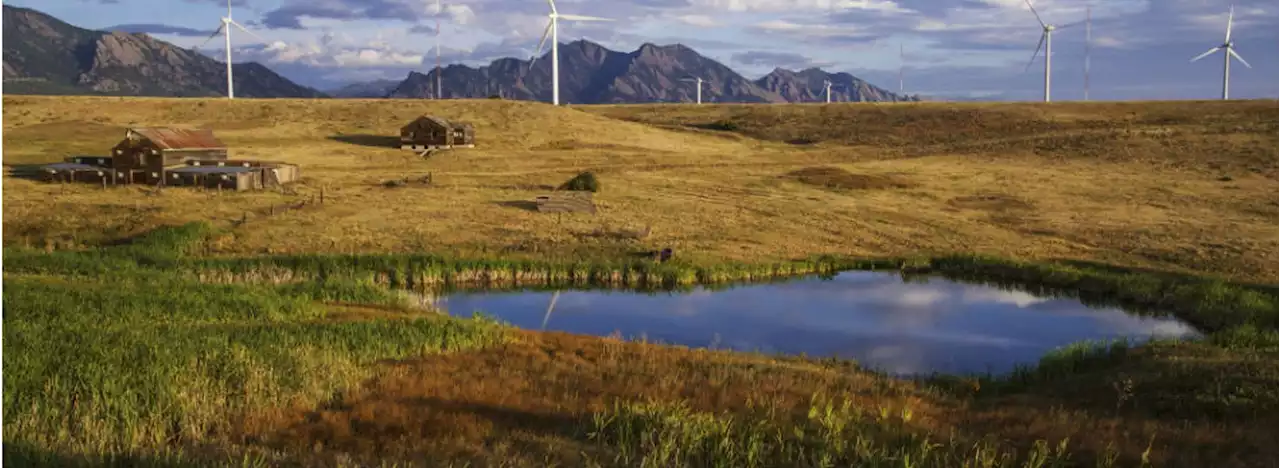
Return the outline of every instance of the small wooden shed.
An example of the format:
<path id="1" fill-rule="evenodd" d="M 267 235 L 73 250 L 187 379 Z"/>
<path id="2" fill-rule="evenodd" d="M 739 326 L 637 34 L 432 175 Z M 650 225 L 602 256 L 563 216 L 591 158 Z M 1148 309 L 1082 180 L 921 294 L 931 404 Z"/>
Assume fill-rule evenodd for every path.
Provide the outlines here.
<path id="1" fill-rule="evenodd" d="M 53 182 L 74 182 L 101 183 L 105 180 L 113 183 L 112 172 L 110 168 L 76 162 L 62 162 L 41 166 L 46 181 Z"/>
<path id="2" fill-rule="evenodd" d="M 196 129 L 169 127 L 136 127 L 127 130 L 125 138 L 112 148 L 112 164 L 119 180 L 126 183 L 144 183 L 153 184 L 160 183 L 163 179 L 165 168 L 181 165 L 190 160 L 226 160 L 228 153 L 227 146 L 215 137 L 211 129 Z"/>
<path id="3" fill-rule="evenodd" d="M 171 174 L 180 174 L 176 177 L 171 175 L 168 184 L 195 185 L 216 188 L 220 185 L 225 189 L 244 190 L 267 188 L 289 184 L 298 180 L 300 171 L 298 165 L 275 161 L 241 160 L 189 160 L 186 167 L 167 170 Z M 210 177 L 224 181 L 219 183 L 211 182 Z"/>
<path id="4" fill-rule="evenodd" d="M 179 186 L 193 186 L 209 188 L 220 188 L 230 190 L 254 190 L 262 187 L 261 171 L 257 168 L 237 166 L 184 166 L 166 171 L 167 178 L 166 185 Z"/>
<path id="5" fill-rule="evenodd" d="M 475 140 L 474 127 L 469 123 L 453 121 L 434 115 L 422 115 L 401 128 L 401 148 L 410 150 L 421 151 L 432 149 L 438 149 L 464 147 L 474 147 Z"/>

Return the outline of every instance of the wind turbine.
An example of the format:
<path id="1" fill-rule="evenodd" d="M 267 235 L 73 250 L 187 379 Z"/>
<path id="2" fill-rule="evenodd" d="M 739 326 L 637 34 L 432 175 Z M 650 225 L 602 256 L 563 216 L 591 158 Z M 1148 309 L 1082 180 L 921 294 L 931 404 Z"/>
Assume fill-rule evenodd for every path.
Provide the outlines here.
<path id="1" fill-rule="evenodd" d="M 900 97 L 905 97 L 904 90 L 904 80 L 905 58 L 904 45 L 900 42 L 900 64 L 898 76 L 899 80 L 899 93 L 898 93 Z"/>
<path id="2" fill-rule="evenodd" d="M 1234 57 L 1247 67 L 1252 68 L 1240 55 L 1235 52 L 1234 45 L 1231 39 L 1231 33 L 1233 21 L 1233 5 L 1229 10 L 1228 21 L 1224 43 L 1190 60 L 1193 62 L 1212 54 L 1220 50 L 1224 50 L 1223 78 L 1222 87 L 1222 99 L 1226 101 L 1229 97 L 1229 81 L 1230 59 Z"/>
<path id="3" fill-rule="evenodd" d="M 696 93 L 696 103 L 701 105 L 702 101 L 702 89 L 704 81 L 701 77 L 690 77 L 682 78 L 681 81 L 697 82 L 696 83 L 697 88 Z"/>
<path id="4" fill-rule="evenodd" d="M 1090 84 L 1089 80 L 1090 64 L 1091 40 L 1091 4 L 1086 7 L 1086 38 L 1084 64 L 1084 100 L 1088 102 L 1089 98 Z"/>
<path id="5" fill-rule="evenodd" d="M 553 105 L 559 105 L 559 71 L 558 48 L 558 20 L 562 19 L 578 21 L 614 21 L 611 19 L 579 15 L 559 14 L 553 0 L 547 0 L 550 7 L 549 20 L 548 24 L 541 39 L 536 53 L 530 64 L 530 69 L 537 58 L 537 54 L 540 54 L 549 33 L 552 40 L 552 46 L 551 55 L 552 65 Z"/>
<path id="6" fill-rule="evenodd" d="M 234 99 L 232 65 L 231 36 L 231 26 L 234 26 L 247 34 L 264 42 L 267 41 L 254 33 L 250 31 L 232 19 L 231 0 L 227 0 L 227 15 L 221 18 L 221 25 L 202 43 L 195 48 L 198 49 L 206 44 L 221 32 L 225 35 L 226 62 L 227 74 L 227 99 Z"/>
<path id="7" fill-rule="evenodd" d="M 1044 102 L 1050 102 L 1051 76 L 1051 48 L 1052 32 L 1056 30 L 1071 26 L 1077 23 L 1058 26 L 1045 23 L 1029 0 L 1024 0 L 1031 10 L 1042 27 L 1043 31 L 1036 49 L 1024 70 L 1029 70 L 1030 66 L 1038 55 L 1042 45 L 1045 51 Z"/>
<path id="8" fill-rule="evenodd" d="M 826 104 L 831 102 L 831 92 L 832 82 L 824 79 L 824 84 L 825 100 Z"/>
<path id="9" fill-rule="evenodd" d="M 436 48 L 436 89 L 435 95 L 436 99 L 442 99 L 442 84 L 441 45 L 440 36 L 441 30 L 440 17 L 443 13 L 441 2 L 437 0 L 436 5 L 435 32 Z"/>

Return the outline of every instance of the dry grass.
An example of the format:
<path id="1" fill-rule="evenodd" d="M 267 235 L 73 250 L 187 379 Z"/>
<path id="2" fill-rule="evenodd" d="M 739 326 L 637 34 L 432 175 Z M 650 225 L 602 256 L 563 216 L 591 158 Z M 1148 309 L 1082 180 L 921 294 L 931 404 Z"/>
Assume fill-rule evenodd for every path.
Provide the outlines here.
<path id="1" fill-rule="evenodd" d="M 1155 466 L 1249 466 L 1276 458 L 1274 413 L 1213 415 L 1205 409 L 1228 407 L 1207 396 L 1202 409 L 1193 402 L 1151 400 L 1152 388 L 1186 380 L 1192 372 L 1208 379 L 1245 375 L 1275 376 L 1272 364 L 1206 348 L 1166 348 L 1098 369 L 1056 379 L 1021 393 L 989 396 L 944 392 L 926 386 L 850 370 L 843 364 L 665 347 L 553 333 L 522 332 L 519 340 L 491 349 L 392 364 L 376 379 L 322 407 L 303 407 L 258 413 L 241 424 L 240 442 L 300 457 L 293 461 L 311 466 L 331 466 L 339 460 L 352 463 L 431 460 L 431 465 L 516 466 L 589 466 L 615 459 L 622 447 L 594 445 L 586 431 L 594 415 L 610 413 L 619 404 L 676 405 L 697 412 L 778 423 L 806 418 L 815 397 L 847 401 L 855 411 L 871 416 L 885 433 L 928 435 L 942 452 L 963 450 L 985 440 L 1005 449 L 1028 450 L 1038 441 L 1068 441 L 1074 466 L 1108 466 L 1106 458 L 1120 466 L 1137 466 L 1145 456 Z M 1137 385 L 1137 395 L 1117 395 L 1115 383 Z"/>
<path id="2" fill-rule="evenodd" d="M 304 178 L 297 193 L 216 193 L 177 189 L 146 197 L 138 187 L 59 186 L 6 177 L 4 191 L 5 243 L 57 247 L 99 243 L 132 235 L 160 225 L 203 219 L 229 221 L 250 210 L 314 195 L 325 188 L 326 205 L 248 222 L 216 242 L 219 254 L 427 251 L 457 255 L 548 256 L 598 256 L 671 247 L 693 262 L 768 261 L 817 254 L 890 255 L 970 252 L 1027 258 L 1071 258 L 1135 266 L 1207 272 L 1265 283 L 1277 281 L 1277 122 L 1274 101 L 1155 103 L 958 104 L 741 106 L 579 106 L 557 109 L 543 104 L 502 101 L 219 100 L 4 96 L 4 162 L 8 165 L 44 163 L 72 154 L 104 154 L 128 124 L 211 125 L 239 157 L 277 159 L 300 164 Z M 478 148 L 440 153 L 425 161 L 387 145 L 402 124 L 422 111 L 470 121 L 477 126 Z M 512 208 L 509 201 L 528 200 L 585 169 L 597 174 L 604 189 L 596 198 L 600 214 L 558 217 Z M 830 167 L 876 180 L 889 176 L 902 183 L 876 190 L 837 191 L 787 180 L 787 173 L 813 167 Z M 652 228 L 653 234 L 639 241 L 573 234 L 607 227 Z M 433 174 L 434 185 L 386 189 L 382 181 Z"/>

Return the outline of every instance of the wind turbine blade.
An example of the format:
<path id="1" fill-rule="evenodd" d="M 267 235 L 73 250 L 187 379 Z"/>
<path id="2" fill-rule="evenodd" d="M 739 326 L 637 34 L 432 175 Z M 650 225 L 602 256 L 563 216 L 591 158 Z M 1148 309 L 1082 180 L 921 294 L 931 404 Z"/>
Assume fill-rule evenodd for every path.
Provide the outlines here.
<path id="1" fill-rule="evenodd" d="M 265 43 L 269 43 L 270 42 L 255 33 L 245 28 L 245 27 L 234 21 L 230 21 L 228 22 L 236 27 L 236 28 Z"/>
<path id="2" fill-rule="evenodd" d="M 1029 68 L 1034 62 L 1034 60 L 1038 55 L 1045 41 L 1045 34 L 1042 33 L 1038 44 L 1030 60 L 1024 69 L 1024 73 L 1029 70 Z"/>
<path id="3" fill-rule="evenodd" d="M 1228 48 L 1227 53 L 1234 57 L 1247 67 L 1252 68 L 1250 64 L 1246 61 L 1238 54 L 1235 52 L 1234 48 Z"/>
<path id="4" fill-rule="evenodd" d="M 542 52 L 543 47 L 550 33 L 554 23 L 549 21 L 545 29 L 538 46 L 532 59 L 530 63 L 530 70 L 536 61 L 540 56 Z"/>
<path id="5" fill-rule="evenodd" d="M 560 20 L 561 19 L 579 21 L 614 21 L 616 20 L 605 18 L 588 16 L 578 15 L 565 14 L 563 15 L 559 15 Z"/>
<path id="6" fill-rule="evenodd" d="M 1038 14 L 1034 7 L 1029 0 L 1024 0 L 1035 16 L 1037 20 L 1043 27 L 1047 27 L 1047 26 Z"/>
<path id="7" fill-rule="evenodd" d="M 227 9 L 228 11 L 227 18 L 231 18 L 232 6 L 232 2 L 231 0 L 227 0 Z"/>
<path id="8" fill-rule="evenodd" d="M 556 14 L 558 14 L 556 7 L 553 0 L 547 0 L 551 10 L 551 13 Z"/>
<path id="9" fill-rule="evenodd" d="M 212 34 L 207 37 L 206 40 L 192 49 L 199 49 L 205 46 L 208 42 L 222 33 L 222 29 L 225 27 L 225 23 L 221 23 L 219 27 L 212 32 Z"/>
<path id="10" fill-rule="evenodd" d="M 1233 15 L 1234 9 L 1233 5 L 1229 7 L 1228 26 L 1227 24 L 1226 35 L 1223 43 L 1229 43 L 1230 41 L 1233 22 Z"/>
<path id="11" fill-rule="evenodd" d="M 1199 60 L 1213 53 L 1222 48 L 1223 47 L 1219 46 L 1213 48 L 1202 54 L 1190 60 L 1190 62 L 1194 62 Z"/>

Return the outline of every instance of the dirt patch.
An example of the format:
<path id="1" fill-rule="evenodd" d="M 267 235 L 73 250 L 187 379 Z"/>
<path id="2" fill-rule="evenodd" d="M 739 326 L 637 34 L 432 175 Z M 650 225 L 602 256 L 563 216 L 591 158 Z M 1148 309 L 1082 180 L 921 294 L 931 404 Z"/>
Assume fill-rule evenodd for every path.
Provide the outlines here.
<path id="1" fill-rule="evenodd" d="M 952 198 L 946 202 L 950 206 L 962 209 L 994 211 L 1021 210 L 1029 210 L 1034 209 L 1034 205 L 1026 201 L 1012 195 L 997 193 L 983 193 L 975 195 Z"/>
<path id="2" fill-rule="evenodd" d="M 819 187 L 837 190 L 865 190 L 915 187 L 913 182 L 899 177 L 887 175 L 855 174 L 836 167 L 810 167 L 787 173 L 784 178 Z"/>

